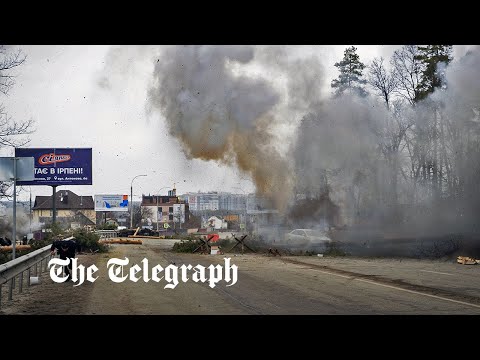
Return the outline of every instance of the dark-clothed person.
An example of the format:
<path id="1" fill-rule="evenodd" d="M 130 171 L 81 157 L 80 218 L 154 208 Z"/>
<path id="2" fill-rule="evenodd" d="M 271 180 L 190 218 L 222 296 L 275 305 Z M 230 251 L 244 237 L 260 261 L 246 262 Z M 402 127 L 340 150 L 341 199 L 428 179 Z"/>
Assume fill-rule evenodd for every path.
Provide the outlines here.
<path id="1" fill-rule="evenodd" d="M 51 253 L 54 254 L 56 250 L 60 258 L 64 260 L 69 259 L 70 261 L 68 265 L 64 267 L 65 272 L 68 277 L 67 281 L 69 281 L 71 278 L 72 260 L 75 256 L 77 244 L 74 240 L 57 240 L 52 243 L 51 249 Z"/>

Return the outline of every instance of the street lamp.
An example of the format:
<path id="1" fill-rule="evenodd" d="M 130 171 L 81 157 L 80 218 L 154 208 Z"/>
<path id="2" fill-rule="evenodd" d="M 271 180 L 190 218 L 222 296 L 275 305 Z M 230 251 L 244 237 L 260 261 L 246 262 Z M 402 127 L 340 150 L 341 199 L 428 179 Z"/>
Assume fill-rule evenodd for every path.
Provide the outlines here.
<path id="1" fill-rule="evenodd" d="M 143 175 L 138 175 L 133 178 L 131 182 L 131 208 L 130 206 L 131 212 L 131 217 L 130 228 L 133 228 L 133 209 L 134 211 L 133 204 L 133 182 L 137 177 L 146 176 L 148 176 L 145 174 Z"/>
<path id="2" fill-rule="evenodd" d="M 158 205 L 159 205 L 158 201 L 159 195 L 161 190 L 166 189 L 171 187 L 168 186 L 160 188 L 157 192 L 158 195 L 156 196 L 157 200 L 157 220 L 156 218 L 157 226 L 157 233 L 159 233 L 159 227 L 158 210 Z"/>

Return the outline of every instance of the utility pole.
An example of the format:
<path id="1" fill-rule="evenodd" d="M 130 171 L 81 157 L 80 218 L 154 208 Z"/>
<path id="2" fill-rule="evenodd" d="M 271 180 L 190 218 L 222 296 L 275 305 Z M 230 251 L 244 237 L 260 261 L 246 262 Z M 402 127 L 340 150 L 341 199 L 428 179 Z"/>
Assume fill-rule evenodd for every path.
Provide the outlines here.
<path id="1" fill-rule="evenodd" d="M 133 228 L 133 214 L 134 210 L 133 197 L 133 182 L 137 177 L 146 176 L 148 175 L 144 174 L 142 175 L 138 175 L 133 178 L 131 182 L 131 195 L 130 200 L 131 198 L 131 204 L 130 208 L 131 214 L 130 228 Z"/>
<path id="2" fill-rule="evenodd" d="M 30 188 L 30 204 L 29 219 L 30 231 L 30 235 L 32 232 L 32 201 L 31 186 Z"/>
<path id="3" fill-rule="evenodd" d="M 52 188 L 52 212 L 53 210 L 52 219 L 52 224 L 53 226 L 56 222 L 56 203 L 55 199 L 56 195 L 56 185 L 53 185 Z"/>
<path id="4" fill-rule="evenodd" d="M 133 227 L 133 214 L 134 210 L 133 205 L 133 181 L 132 179 L 131 188 L 131 195 L 130 199 L 131 201 L 130 208 L 131 218 L 130 225 L 130 229 L 134 228 Z"/>
<path id="5" fill-rule="evenodd" d="M 17 158 L 14 158 L 13 163 L 13 174 L 14 178 L 13 181 L 14 185 L 13 192 L 13 216 L 12 243 L 12 260 L 15 259 L 16 235 L 16 192 L 17 172 Z"/>

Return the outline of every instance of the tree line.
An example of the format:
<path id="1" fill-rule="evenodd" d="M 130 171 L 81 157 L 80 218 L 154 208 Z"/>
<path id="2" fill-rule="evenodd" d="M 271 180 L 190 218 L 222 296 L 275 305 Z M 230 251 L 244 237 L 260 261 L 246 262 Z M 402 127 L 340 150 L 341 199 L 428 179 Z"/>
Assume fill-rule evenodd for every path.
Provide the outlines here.
<path id="1" fill-rule="evenodd" d="M 374 141 L 367 154 L 369 159 L 364 167 L 356 169 L 347 191 L 352 206 L 351 217 L 354 223 L 363 215 L 370 216 L 375 209 L 391 209 L 392 219 L 397 219 L 403 204 L 417 209 L 421 208 L 430 213 L 448 217 L 453 222 L 470 217 L 480 209 L 480 188 L 478 178 L 480 174 L 480 129 L 479 122 L 480 104 L 476 93 L 469 100 L 462 91 L 449 92 L 449 83 L 446 77 L 453 60 L 452 45 L 405 45 L 395 51 L 388 62 L 383 58 L 374 58 L 368 66 L 361 62 L 356 48 L 352 46 L 345 50 L 343 59 L 334 65 L 341 74 L 331 84 L 334 99 L 349 96 L 361 99 L 370 106 L 368 127 Z M 319 175 L 328 178 L 329 171 L 338 172 L 344 169 L 324 168 Z M 379 103 L 383 104 L 384 110 L 372 109 Z M 358 116 L 352 113 L 352 119 Z"/>

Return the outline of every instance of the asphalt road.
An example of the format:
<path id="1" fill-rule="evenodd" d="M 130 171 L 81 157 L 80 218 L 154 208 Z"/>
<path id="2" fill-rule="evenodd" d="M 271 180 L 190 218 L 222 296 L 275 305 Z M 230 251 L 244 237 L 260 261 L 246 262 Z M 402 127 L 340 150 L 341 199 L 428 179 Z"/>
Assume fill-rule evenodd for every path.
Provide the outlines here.
<path id="1" fill-rule="evenodd" d="M 30 287 L 21 295 L 15 294 L 13 302 L 6 302 L 6 288 L 3 296 L 1 314 L 159 314 L 395 314 L 409 315 L 418 314 L 480 314 L 480 265 L 468 266 L 444 261 L 384 259 L 366 259 L 346 257 L 337 258 L 297 256 L 293 257 L 271 257 L 264 254 L 244 255 L 215 255 L 180 254 L 171 252 L 172 240 L 147 240 L 141 245 L 115 245 L 108 254 L 80 255 L 78 261 L 86 266 L 95 263 L 98 268 L 98 280 L 75 287 L 71 283 L 55 284 L 46 272 L 42 276 L 40 285 Z M 176 266 L 222 264 L 224 257 L 230 257 L 233 264 L 238 265 L 238 282 L 229 288 L 222 280 L 212 289 L 205 283 L 181 282 L 173 289 L 165 289 L 166 281 L 159 282 L 129 281 L 115 283 L 108 278 L 106 262 L 113 257 L 118 258 L 128 257 L 131 264 L 142 264 L 141 260 L 146 258 L 151 266 L 158 264 L 165 267 L 174 262 Z"/>

